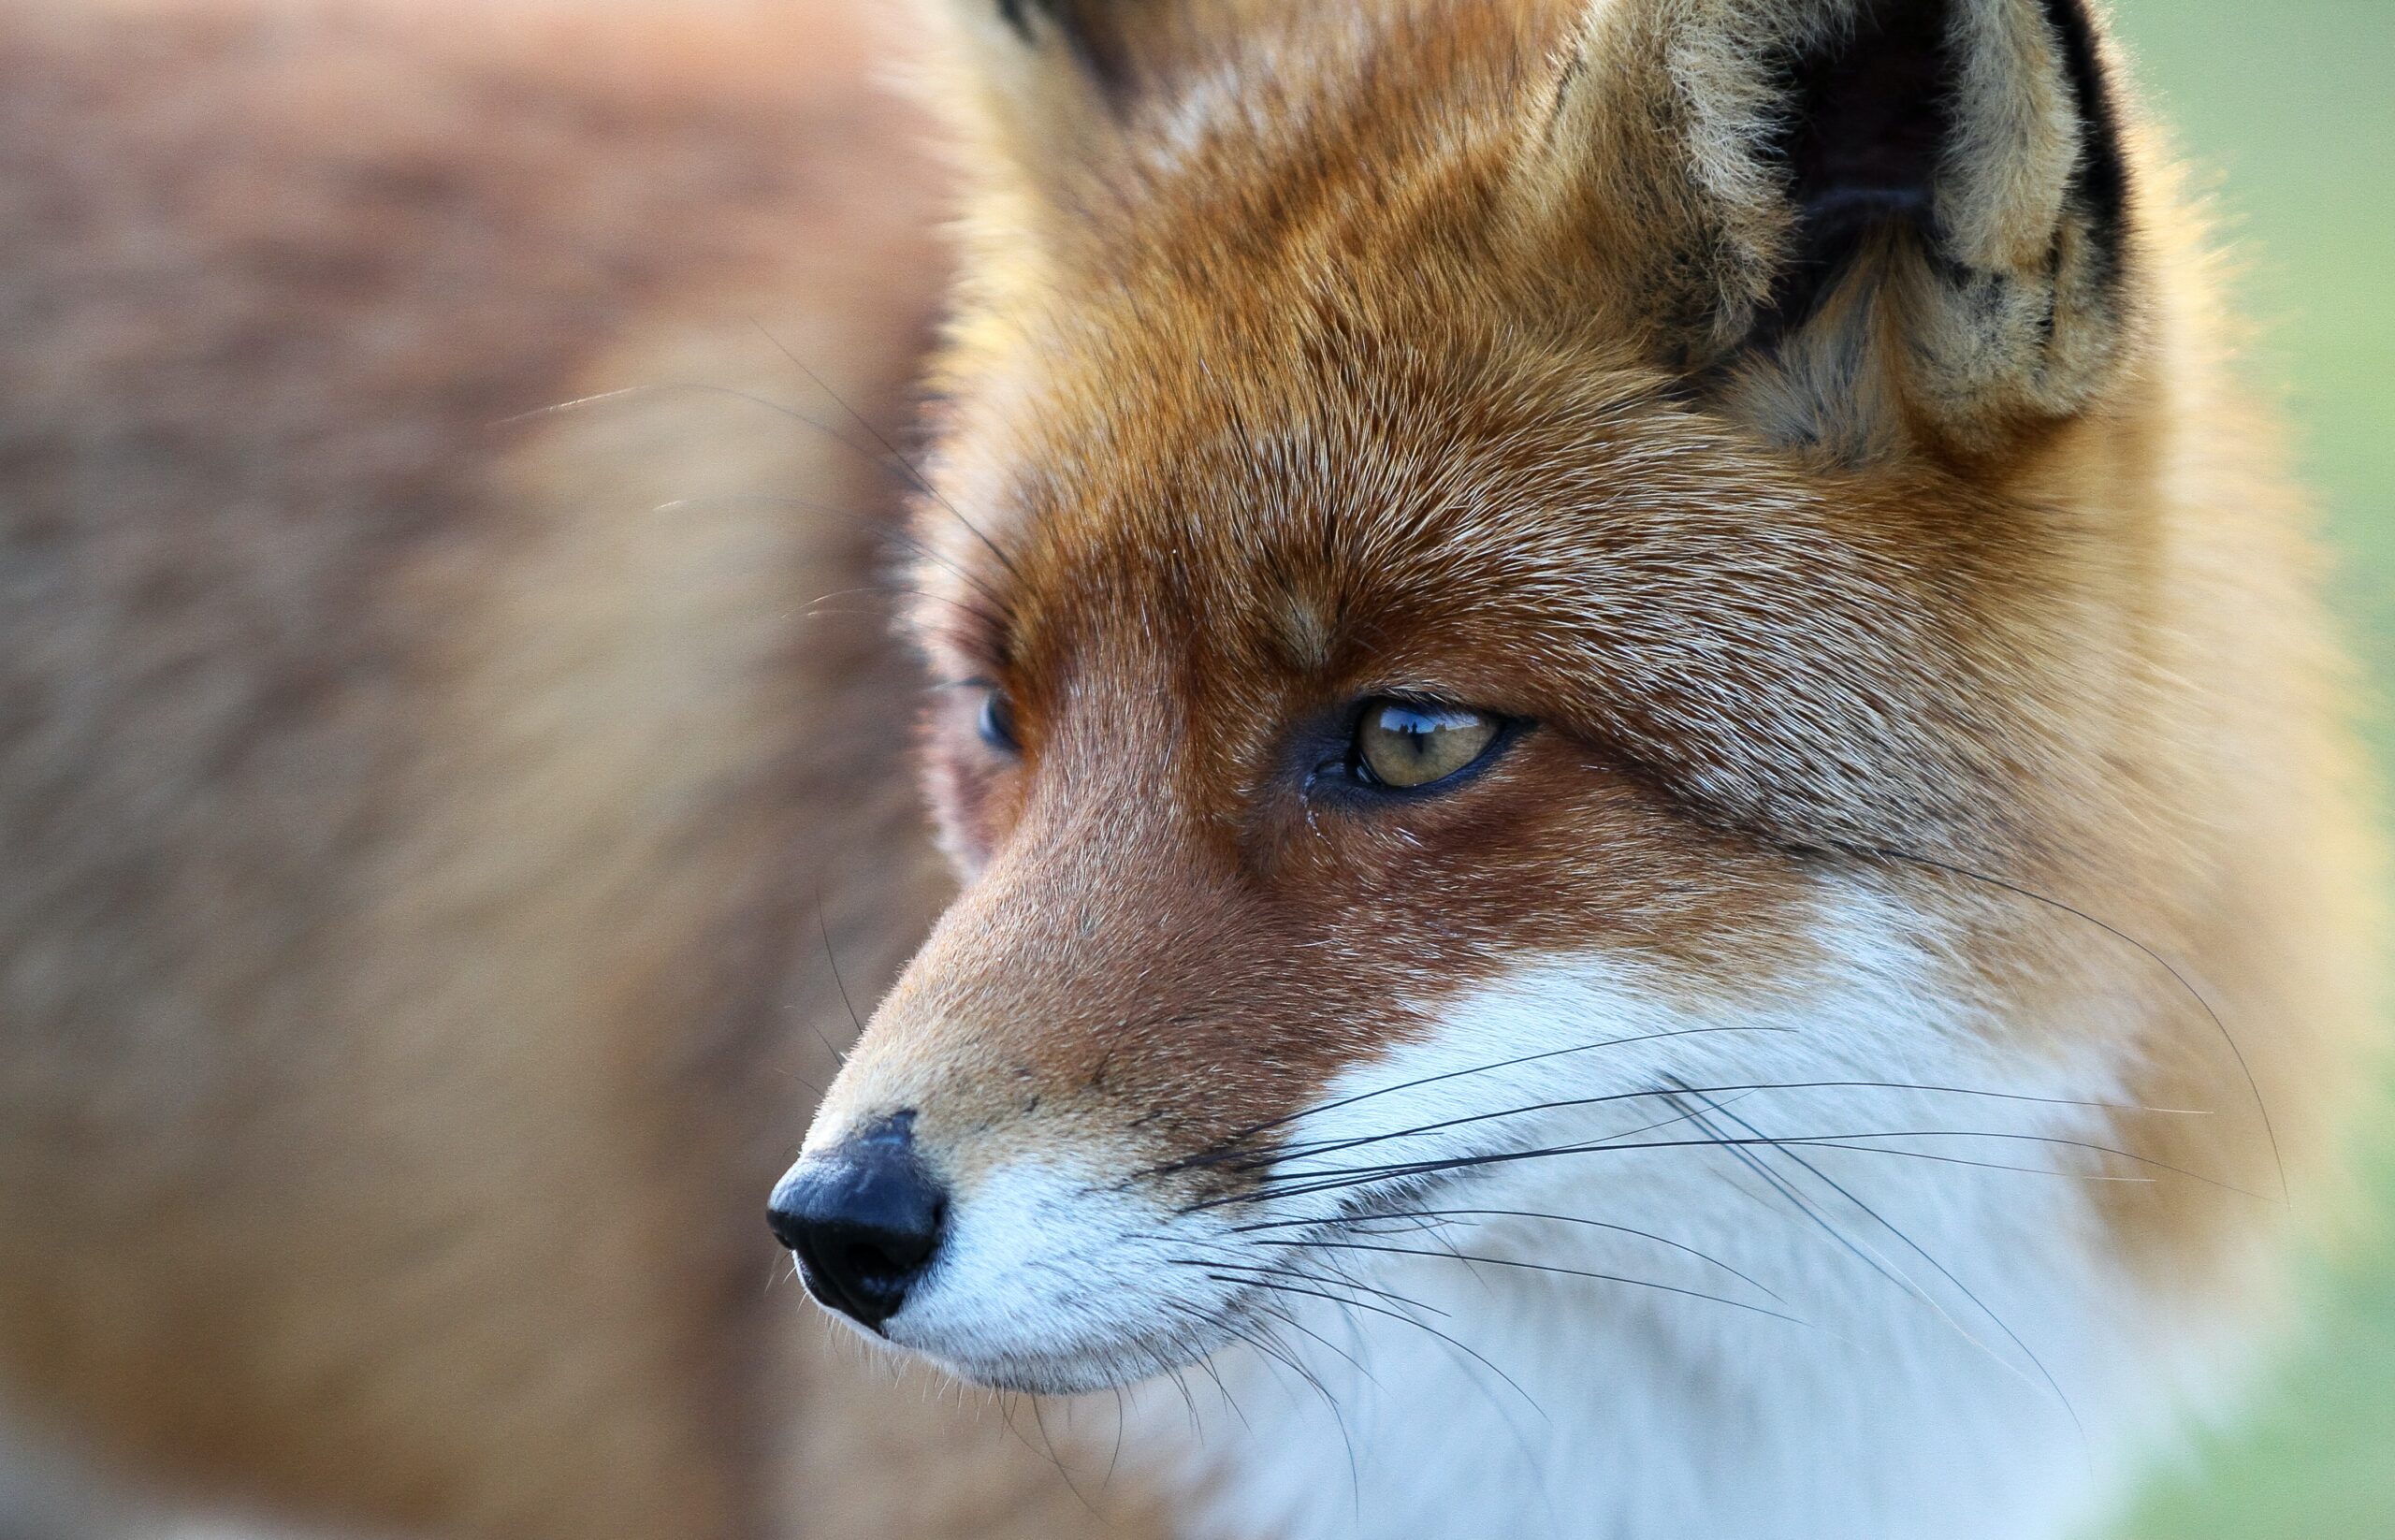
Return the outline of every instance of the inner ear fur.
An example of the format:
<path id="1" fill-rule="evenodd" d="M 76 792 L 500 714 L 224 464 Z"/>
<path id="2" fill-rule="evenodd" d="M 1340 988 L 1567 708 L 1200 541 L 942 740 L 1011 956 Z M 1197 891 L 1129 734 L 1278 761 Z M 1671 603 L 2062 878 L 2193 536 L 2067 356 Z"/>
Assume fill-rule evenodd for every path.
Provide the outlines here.
<path id="1" fill-rule="evenodd" d="M 1595 8 L 1561 67 L 1555 98 L 1527 159 L 1536 207 L 1562 216 L 1572 238 L 1595 240 L 1621 305 L 1648 334 L 1658 358 L 1701 393 L 1777 440 L 1863 460 L 1928 440 L 1966 453 L 1998 449 L 2021 431 L 2084 411 L 2115 376 L 2131 329 L 2130 193 L 2105 37 L 2082 0 L 1612 0 Z"/>

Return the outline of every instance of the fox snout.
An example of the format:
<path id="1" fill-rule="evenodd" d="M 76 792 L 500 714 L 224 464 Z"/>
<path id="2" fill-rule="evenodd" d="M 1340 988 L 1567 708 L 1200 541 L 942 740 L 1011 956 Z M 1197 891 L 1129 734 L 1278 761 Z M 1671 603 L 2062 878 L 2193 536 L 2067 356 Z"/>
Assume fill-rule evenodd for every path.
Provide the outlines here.
<path id="1" fill-rule="evenodd" d="M 802 1158 L 777 1187 L 769 1202 L 768 1220 L 774 1235 L 795 1257 L 802 1280 L 816 1300 L 875 1331 L 902 1308 L 911 1286 L 933 1263 L 942 1240 L 948 1205 L 946 1187 L 927 1169 L 914 1143 L 912 1111 L 902 1111 L 826 1150 Z"/>
<path id="2" fill-rule="evenodd" d="M 1250 1127 L 1278 1128 L 1353 1052 L 1359 1023 L 1384 1022 L 1359 970 L 1350 986 L 1315 966 L 1310 923 L 1214 869 L 1227 864 L 1182 794 L 1150 794 L 1102 769 L 1139 762 L 1121 744 L 1049 767 L 1074 787 L 1105 786 L 1106 820 L 1062 816 L 1051 791 L 1035 793 L 1001 853 L 976 876 L 877 1011 L 817 1111 L 803 1155 L 772 1195 L 770 1220 L 818 1301 L 894 1346 L 931 1358 L 971 1378 L 1018 1388 L 1064 1389 L 1120 1382 L 1200 1350 L 1235 1286 L 1227 1269 L 1209 1265 L 1270 1154 L 1238 1138 Z M 1150 788 L 1175 780 L 1175 765 L 1150 756 Z"/>

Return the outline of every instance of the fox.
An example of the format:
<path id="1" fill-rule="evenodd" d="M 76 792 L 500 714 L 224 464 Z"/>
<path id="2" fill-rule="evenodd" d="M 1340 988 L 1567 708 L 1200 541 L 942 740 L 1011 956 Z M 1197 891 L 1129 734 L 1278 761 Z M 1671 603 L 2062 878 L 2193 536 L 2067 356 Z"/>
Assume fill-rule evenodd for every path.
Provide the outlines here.
<path id="1" fill-rule="evenodd" d="M 2374 816 L 2309 515 L 2270 414 L 2238 379 L 2224 260 L 2095 0 L 922 0 L 894 18 L 829 0 L 464 6 L 456 0 L 36 0 L 0 22 L 0 183 L 24 246 L 0 285 L 7 732 L 1 746 L 0 1525 L 68 1538 L 210 1521 L 466 1540 L 762 1540 L 762 1536 L 2060 1540 L 2099 1523 L 2190 1423 L 2233 1410 L 2289 1310 L 2291 1259 L 2352 1211 L 2343 1152 L 2381 1059 Z"/>

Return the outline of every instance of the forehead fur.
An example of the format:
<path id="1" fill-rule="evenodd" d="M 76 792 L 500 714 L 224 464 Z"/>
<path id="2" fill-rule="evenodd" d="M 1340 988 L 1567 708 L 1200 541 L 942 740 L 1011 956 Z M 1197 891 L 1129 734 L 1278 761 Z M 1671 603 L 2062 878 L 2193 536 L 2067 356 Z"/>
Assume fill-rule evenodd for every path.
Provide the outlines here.
<path id="1" fill-rule="evenodd" d="M 1002 678 L 1030 713 L 1061 709 L 1066 681 L 1103 673 L 1261 719 L 1382 690 L 1414 690 L 1567 727 L 1711 820 L 1791 842 L 1982 853 L 2028 843 L 2039 788 L 2061 788 L 2090 692 L 2039 660 L 2102 656 L 2084 598 L 2081 510 L 2059 508 L 2072 464 L 2119 448 L 2102 423 L 2059 427 L 2013 462 L 1964 466 L 1914 455 L 1859 468 L 1769 443 L 1697 399 L 1649 346 L 1655 295 L 1604 248 L 1645 240 L 1636 206 L 1560 222 L 1527 178 L 1570 71 L 1549 7 L 1393 5 L 1256 21 L 1247 32 L 1184 38 L 1179 88 L 1123 105 L 1104 152 L 986 175 L 973 266 L 946 362 L 941 505 L 926 509 L 926 622 L 959 671 Z"/>

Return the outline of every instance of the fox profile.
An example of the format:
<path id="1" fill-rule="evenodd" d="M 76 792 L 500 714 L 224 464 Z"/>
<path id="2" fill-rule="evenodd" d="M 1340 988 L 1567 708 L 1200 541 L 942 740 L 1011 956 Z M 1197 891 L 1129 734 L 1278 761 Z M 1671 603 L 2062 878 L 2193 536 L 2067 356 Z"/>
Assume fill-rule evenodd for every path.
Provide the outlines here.
<path id="1" fill-rule="evenodd" d="M 53 131 L 0 175 L 58 228 L 27 278 L 12 403 L 9 823 L 5 1385 L 28 1443 L 320 1520 L 466 1535 L 1888 1536 L 2039 1540 L 2093 1522 L 2181 1418 L 2229 1402 L 2275 1311 L 2287 1252 L 2336 1199 L 2336 1144 L 2371 1069 L 2370 849 L 2300 500 L 2230 378 L 2213 256 L 2084 0 L 943 1 L 916 93 L 943 118 L 964 213 L 946 276 L 913 119 L 853 82 L 874 48 L 835 6 L 511 18 L 204 8 L 10 22 L 11 79 Z M 1093 1493 L 955 1404 L 906 1394 L 758 1283 L 757 1195 L 814 1298 L 867 1336 L 1003 1392 L 1125 1391 Z M 941 281 L 950 291 L 896 577 L 872 576 L 900 386 Z M 929 670 L 913 746 L 954 889 L 911 860 L 897 652 L 875 633 L 887 597 Z M 99 138 L 124 194 L 80 201 L 65 123 Z M 157 284 L 161 230 L 210 274 L 189 296 Z M 837 1066 L 820 1043 L 896 975 Z M 195 121 L 234 153 L 192 164 Z"/>

